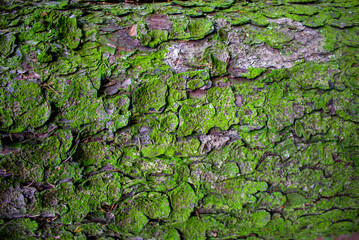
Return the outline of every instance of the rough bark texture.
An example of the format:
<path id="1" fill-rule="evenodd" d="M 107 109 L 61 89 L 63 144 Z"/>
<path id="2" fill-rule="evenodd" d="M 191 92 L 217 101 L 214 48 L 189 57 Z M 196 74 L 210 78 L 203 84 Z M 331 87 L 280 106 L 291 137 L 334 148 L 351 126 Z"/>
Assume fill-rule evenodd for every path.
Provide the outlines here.
<path id="1" fill-rule="evenodd" d="M 0 85 L 0 239 L 9 239 L 228 239 L 313 239 L 359 232 L 359 126 L 359 4 L 357 0 L 297 0 L 247 1 L 222 0 L 214 1 L 176 1 L 146 4 L 91 1 L 14 1 L 2 0 L 0 6 Z"/>

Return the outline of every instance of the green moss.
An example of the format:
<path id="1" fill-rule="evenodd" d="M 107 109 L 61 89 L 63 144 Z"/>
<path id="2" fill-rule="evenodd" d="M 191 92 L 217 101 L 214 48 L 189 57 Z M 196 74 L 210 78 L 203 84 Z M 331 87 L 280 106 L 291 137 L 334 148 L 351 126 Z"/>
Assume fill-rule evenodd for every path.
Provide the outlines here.
<path id="1" fill-rule="evenodd" d="M 120 199 L 122 195 L 120 191 L 121 187 L 120 179 L 118 173 L 111 174 L 107 174 L 103 173 L 92 177 L 82 183 L 83 189 L 76 194 L 86 197 L 92 196 L 88 200 L 87 205 L 91 211 L 95 210 L 95 209 L 105 205 L 110 206 L 114 204 Z"/>
<path id="2" fill-rule="evenodd" d="M 198 132 L 204 134 L 206 134 L 213 126 L 212 119 L 215 115 L 216 112 L 213 104 L 211 103 L 207 105 L 197 106 L 183 105 L 180 110 L 179 114 L 180 120 L 178 131 L 178 136 L 185 136 L 190 135 L 194 132 Z"/>
<path id="3" fill-rule="evenodd" d="M 148 195 L 146 198 L 140 199 L 139 205 L 141 210 L 145 215 L 151 219 L 163 219 L 168 217 L 171 212 L 170 202 L 169 202 L 167 196 L 159 193 L 154 192 L 152 193 L 148 193 Z"/>
<path id="4" fill-rule="evenodd" d="M 196 217 L 191 217 L 189 220 L 184 223 L 175 225 L 181 230 L 181 231 L 186 239 L 199 239 L 197 240 L 203 239 L 207 239 L 207 236 L 211 236 L 210 232 L 215 234 L 216 230 L 216 221 L 212 218 L 208 217 L 204 217 L 200 219 Z"/>
<path id="5" fill-rule="evenodd" d="M 56 197 L 59 199 L 63 199 L 64 200 L 66 205 L 64 206 L 58 206 L 54 206 L 59 208 L 63 207 L 61 219 L 64 224 L 71 224 L 75 222 L 81 222 L 86 216 L 90 211 L 90 209 L 88 205 L 87 205 L 89 197 L 88 195 L 82 194 L 76 194 L 76 193 L 72 184 L 71 182 L 71 186 L 69 183 L 66 187 L 64 185 L 62 190 L 66 190 L 66 194 L 64 193 L 60 193 L 61 195 Z"/>
<path id="6" fill-rule="evenodd" d="M 326 64 L 312 64 L 306 63 L 298 65 L 293 68 L 294 76 L 295 79 L 304 89 L 317 88 L 325 90 L 332 88 L 335 83 L 335 76 L 339 71 L 338 67 L 336 63 L 331 62 Z"/>
<path id="7" fill-rule="evenodd" d="M 229 53 L 222 49 L 219 52 L 218 50 L 215 52 L 210 54 L 211 66 L 210 68 L 211 72 L 211 76 L 216 77 L 214 76 L 218 76 L 225 75 L 227 72 L 227 66 L 228 66 L 227 62 L 229 59 Z"/>
<path id="8" fill-rule="evenodd" d="M 118 17 L 124 16 L 131 13 L 132 12 L 131 9 L 127 8 L 122 7 L 124 6 L 119 5 L 115 5 L 110 8 L 105 8 L 104 11 L 107 12 L 108 12 Z"/>
<path id="9" fill-rule="evenodd" d="M 244 10 L 243 14 L 235 13 L 230 13 L 226 14 L 223 16 L 231 25 L 236 26 L 240 26 L 246 24 L 250 22 L 250 18 L 246 12 Z"/>
<path id="10" fill-rule="evenodd" d="M 259 191 L 265 191 L 268 186 L 265 182 L 260 182 L 244 181 L 240 179 L 230 179 L 216 184 L 212 191 L 222 195 L 226 200 L 227 204 L 231 209 L 236 210 L 241 210 L 246 204 L 255 202 L 256 198 L 252 194 L 256 193 Z"/>
<path id="11" fill-rule="evenodd" d="M 192 36 L 191 35 L 190 33 L 186 31 L 188 27 L 189 21 L 190 20 L 186 17 L 182 15 L 170 15 L 169 18 L 171 21 L 172 22 L 171 31 L 169 35 L 169 39 L 188 39 Z"/>
<path id="12" fill-rule="evenodd" d="M 277 209 L 281 209 L 287 201 L 287 198 L 280 192 L 276 192 L 272 193 L 259 193 L 255 196 L 259 198 L 258 203 L 258 207 L 261 208 L 263 207 L 268 210 Z"/>
<path id="13" fill-rule="evenodd" d="M 178 141 L 173 145 L 170 147 L 166 153 L 167 156 L 171 156 L 184 157 L 198 156 L 200 152 L 199 148 L 201 143 L 200 142 L 198 139 L 194 138 L 190 138 L 188 139 L 182 139 L 182 141 Z"/>
<path id="14" fill-rule="evenodd" d="M 357 21 L 359 20 L 358 13 L 358 8 L 350 8 L 348 9 L 343 9 L 341 12 L 340 18 L 330 18 L 327 22 L 328 24 L 332 26 L 341 28 L 352 27 L 356 26 Z"/>
<path id="15" fill-rule="evenodd" d="M 267 120 L 268 119 L 266 115 L 259 110 L 255 109 L 251 106 L 249 106 L 239 110 L 239 116 L 241 125 L 239 128 L 240 130 L 245 132 L 249 132 L 253 130 L 258 130 L 263 128 L 264 127 Z M 250 136 L 250 138 L 249 142 L 254 143 L 253 138 L 255 138 L 262 143 L 264 143 L 258 139 L 265 137 L 265 136 L 261 134 L 263 136 L 253 136 L 256 134 L 254 134 Z"/>
<path id="16" fill-rule="evenodd" d="M 312 135 L 318 134 L 321 133 L 325 133 L 328 131 L 329 125 L 328 123 L 330 119 L 328 116 L 323 116 L 323 118 L 319 112 L 314 113 L 310 115 L 306 115 L 303 119 L 299 119 L 301 120 L 295 122 L 295 129 L 297 136 L 301 137 L 303 136 L 304 137 L 306 141 L 308 141 Z"/>
<path id="17" fill-rule="evenodd" d="M 282 82 L 278 83 L 275 83 L 270 86 L 269 91 L 267 97 L 268 102 L 267 103 L 269 107 L 265 109 L 268 119 L 267 125 L 270 130 L 274 132 L 282 129 L 293 124 L 295 119 L 303 117 L 306 111 L 311 111 L 312 106 L 309 105 L 308 107 L 304 104 L 304 100 L 298 83 L 292 82 Z M 289 89 L 291 89 L 290 93 L 287 95 Z"/>
<path id="18" fill-rule="evenodd" d="M 226 219 L 225 224 L 225 229 L 221 235 L 225 236 L 229 234 L 237 236 L 250 236 L 253 232 L 257 232 L 261 235 L 266 233 L 267 225 L 271 218 L 270 214 L 265 211 L 261 210 L 251 214 L 247 214 L 251 212 L 241 211 L 238 217 L 230 217 Z"/>
<path id="19" fill-rule="evenodd" d="M 203 17 L 204 15 L 204 13 L 200 10 L 197 8 L 186 8 L 188 9 L 183 9 L 183 14 L 187 15 L 185 16 L 194 17 Z"/>
<path id="20" fill-rule="evenodd" d="M 134 102 L 135 112 L 142 113 L 150 111 L 154 111 L 158 112 L 166 103 L 167 87 L 165 84 L 160 81 L 150 77 L 149 81 L 142 86 L 136 90 L 134 97 Z"/>
<path id="21" fill-rule="evenodd" d="M 166 145 L 159 145 L 161 146 L 155 145 L 148 145 L 150 146 L 146 146 L 141 149 L 141 152 L 144 157 L 148 157 L 151 158 L 162 155 L 166 153 L 168 154 L 167 152 L 168 146 Z M 171 153 L 170 155 L 172 155 Z"/>
<path id="22" fill-rule="evenodd" d="M 188 25 L 188 31 L 190 32 L 191 36 L 190 38 L 193 39 L 201 39 L 205 37 L 214 31 L 214 27 L 212 22 L 208 19 L 202 18 L 194 18 L 192 19 L 191 19 Z"/>
<path id="23" fill-rule="evenodd" d="M 227 87 L 228 88 L 212 88 L 207 91 L 207 99 L 210 103 L 206 105 L 183 105 L 179 113 L 180 120 L 179 129 L 179 136 L 186 136 L 191 134 L 194 132 L 206 133 L 213 127 L 218 127 L 222 129 L 227 129 L 233 124 L 237 123 L 239 120 L 235 117 L 236 111 L 233 107 L 234 105 L 234 98 L 233 93 L 231 89 Z"/>
<path id="24" fill-rule="evenodd" d="M 240 76 L 245 77 L 249 79 L 253 79 L 257 77 L 262 74 L 262 73 L 266 71 L 266 68 L 255 68 L 251 67 L 248 69 L 248 73 L 244 73 Z"/>
<path id="25" fill-rule="evenodd" d="M 47 50 L 42 51 L 39 55 L 37 60 L 42 63 L 47 63 L 53 61 L 53 56 L 50 50 L 49 49 L 45 49 Z"/>
<path id="26" fill-rule="evenodd" d="M 251 23 L 254 25 L 262 27 L 265 27 L 269 25 L 269 22 L 267 20 L 261 13 L 257 12 L 252 14 L 251 15 Z"/>
<path id="27" fill-rule="evenodd" d="M 128 110 L 130 106 L 130 98 L 125 95 L 119 95 L 105 99 L 103 104 L 106 112 L 109 116 L 109 120 L 106 124 L 106 128 L 113 132 L 128 125 L 130 116 L 131 116 L 131 112 Z"/>
<path id="28" fill-rule="evenodd" d="M 75 236 L 81 236 L 85 237 L 85 235 L 100 237 L 101 236 L 104 234 L 106 229 L 104 225 L 100 223 L 86 223 L 88 224 L 75 225 L 71 225 L 70 227 Z"/>
<path id="29" fill-rule="evenodd" d="M 0 17 L 1 43 L 0 125 L 1 135 L 0 154 L 1 210 L 6 220 L 0 221 L 2 238 L 43 238 L 80 239 L 91 238 L 222 239 L 237 238 L 260 239 L 310 239 L 335 236 L 358 230 L 358 170 L 359 163 L 358 104 L 358 31 L 357 2 L 352 0 L 310 1 L 205 1 L 199 0 L 137 5 L 119 4 L 96 4 L 77 1 L 54 3 L 11 3 L 6 0 Z M 280 69 L 260 68 L 263 58 L 249 58 L 254 64 L 239 78 L 226 78 L 240 59 L 233 55 L 249 56 L 263 47 L 281 49 L 280 54 L 288 54 L 308 45 L 317 48 L 311 56 L 298 55 L 302 62 L 293 53 L 285 63 L 294 67 Z M 38 223 L 50 221 L 40 228 L 29 218 L 10 219 L 24 216 L 36 216 Z"/>
<path id="30" fill-rule="evenodd" d="M 88 76 L 84 77 L 80 77 L 72 80 L 70 85 L 64 85 L 64 79 L 58 79 L 58 84 L 55 89 L 61 92 L 61 94 L 54 94 L 54 98 L 58 98 L 57 105 L 62 109 L 62 113 L 56 119 L 59 124 L 75 128 L 89 124 L 98 124 L 98 129 L 108 128 L 110 131 L 114 131 L 122 127 L 127 125 L 131 113 L 127 110 L 129 105 L 129 99 L 125 96 L 119 96 L 109 97 L 105 99 L 97 98 L 97 90 L 95 87 L 96 81 L 100 81 L 100 78 L 96 77 L 90 78 L 93 76 Z M 76 100 L 70 104 L 66 104 L 66 98 L 60 97 L 63 96 L 70 97 Z"/>
<path id="31" fill-rule="evenodd" d="M 16 37 L 15 34 L 11 33 L 8 34 L 0 36 L 0 51 L 2 56 L 7 57 L 11 54 L 12 54 L 16 46 L 15 41 L 16 41 Z"/>
<path id="32" fill-rule="evenodd" d="M 141 171 L 146 172 L 147 176 L 159 176 L 164 175 L 173 177 L 174 173 L 172 168 L 171 170 L 171 166 L 176 163 L 181 162 L 181 160 L 180 159 L 172 158 L 168 158 L 165 156 L 160 156 L 162 157 L 147 162 L 143 164 L 142 168 L 141 166 Z M 171 181 L 171 184 L 175 183 Z M 166 208 L 165 206 L 164 209 Z"/>
<path id="33" fill-rule="evenodd" d="M 299 208 L 304 206 L 309 200 L 302 195 L 297 193 L 289 193 L 291 194 L 287 194 L 286 196 L 288 200 L 286 204 L 287 207 L 295 208 Z"/>
<path id="34" fill-rule="evenodd" d="M 138 234 L 148 222 L 149 221 L 147 217 L 140 211 L 135 208 L 130 209 L 130 210 L 117 215 L 116 217 L 117 225 L 117 229 L 121 231 L 127 232 L 131 232 L 135 234 Z"/>
<path id="35" fill-rule="evenodd" d="M 165 41 L 167 41 L 168 37 L 168 32 L 165 30 L 152 30 L 149 35 L 151 36 L 151 40 L 148 44 L 149 47 L 156 47 L 161 43 Z"/>
<path id="36" fill-rule="evenodd" d="M 207 93 L 207 98 L 209 102 L 213 103 L 213 106 L 214 104 L 216 110 L 216 114 L 213 120 L 213 124 L 218 127 L 222 129 L 226 130 L 232 125 L 238 123 L 239 119 L 236 118 L 236 111 L 234 108 L 235 105 L 234 102 L 235 101 L 233 92 L 230 87 L 220 88 L 212 87 L 214 88 L 209 89 Z"/>
<path id="37" fill-rule="evenodd" d="M 168 113 L 170 114 L 163 115 L 161 118 L 159 125 L 159 130 L 163 131 L 164 132 L 172 132 L 176 130 L 179 123 L 179 120 L 176 114 L 172 113 Z"/>
<path id="38" fill-rule="evenodd" d="M 43 196 L 50 200 L 48 200 L 48 204 L 56 210 L 62 212 L 62 222 L 69 224 L 76 222 L 80 222 L 91 212 L 93 212 L 105 205 L 112 206 L 120 199 L 121 195 L 119 191 L 121 187 L 117 173 L 112 175 L 100 174 L 92 177 L 81 183 L 81 189 L 76 190 L 71 183 L 66 183 L 59 185 L 61 192 L 54 192 L 55 198 L 62 201 L 51 202 L 51 195 L 46 194 Z"/>
<path id="39" fill-rule="evenodd" d="M 269 212 L 265 211 L 258 211 L 251 216 L 252 224 L 251 223 L 246 221 L 246 225 L 249 227 L 247 228 L 249 231 L 251 225 L 253 224 L 255 228 L 262 228 L 266 226 L 271 219 L 271 216 Z"/>
<path id="40" fill-rule="evenodd" d="M 78 28 L 77 24 L 77 20 L 75 16 L 68 17 L 64 16 L 61 16 L 58 20 L 57 24 L 57 28 L 59 32 L 59 36 L 62 43 L 66 46 L 72 49 L 76 49 L 79 45 L 81 40 L 82 34 L 82 30 Z"/>
<path id="41" fill-rule="evenodd" d="M 333 14 L 325 12 L 321 12 L 309 18 L 303 22 L 303 25 L 310 27 L 319 27 L 324 26 L 324 25 L 328 19 L 330 19 Z"/>
<path id="42" fill-rule="evenodd" d="M 288 12 L 295 14 L 302 15 L 306 15 L 310 16 L 315 14 L 319 12 L 318 8 L 308 5 L 293 5 L 295 4 L 291 5 L 289 9 L 288 8 Z"/>
<path id="43" fill-rule="evenodd" d="M 38 227 L 38 224 L 34 221 L 29 218 L 24 218 L 20 219 L 15 219 L 6 224 L 6 228 L 2 227 L 0 231 L 0 236 L 4 239 L 36 239 L 35 231 Z"/>
<path id="44" fill-rule="evenodd" d="M 52 167 L 50 172 L 47 178 L 48 181 L 53 182 L 59 181 L 67 179 L 72 179 L 75 181 L 81 180 L 82 176 L 82 172 L 83 168 L 79 165 L 81 164 L 74 162 L 76 163 L 66 164 L 61 164 L 53 166 Z M 62 159 L 64 162 L 68 157 Z"/>
<path id="45" fill-rule="evenodd" d="M 357 140 L 359 136 L 358 137 L 357 128 L 358 128 L 354 122 L 348 121 L 342 121 L 340 118 L 336 117 L 331 117 L 329 123 L 330 127 L 327 132 L 325 139 L 330 141 L 340 141 L 340 144 L 345 147 L 357 146 Z"/>
<path id="46" fill-rule="evenodd" d="M 74 128 L 77 128 L 84 125 L 85 124 L 90 124 L 97 120 L 98 116 L 96 112 L 98 110 L 105 112 L 102 105 L 102 102 L 97 100 L 98 101 L 93 101 L 90 99 L 83 99 L 81 105 L 74 104 L 63 110 L 61 117 L 60 119 L 59 117 L 59 124 L 64 125 L 70 126 Z"/>
<path id="47" fill-rule="evenodd" d="M 225 198 L 222 195 L 218 194 L 208 194 L 202 199 L 203 203 L 201 207 L 207 210 L 216 212 L 227 211 L 230 209 L 226 202 Z"/>
<path id="48" fill-rule="evenodd" d="M 341 221 L 340 224 L 334 222 L 333 226 L 331 221 L 335 222 L 342 218 L 340 216 L 344 217 L 346 214 L 344 213 L 340 210 L 331 210 L 333 211 L 329 211 L 322 215 L 316 216 L 315 215 L 307 216 L 300 218 L 298 222 L 300 227 L 305 228 L 305 231 L 300 234 L 304 235 L 309 234 L 313 234 L 313 236 L 320 236 L 327 235 L 327 236 L 331 233 L 325 233 L 324 229 L 332 228 L 332 227 L 336 225 L 342 230 L 336 229 L 332 232 L 337 232 L 337 234 L 343 233 L 348 231 L 348 229 L 352 228 L 352 222 L 348 221 Z"/>
<path id="49" fill-rule="evenodd" d="M 242 147 L 244 148 L 240 148 L 238 152 L 240 157 L 241 157 L 238 162 L 238 165 L 242 174 L 247 174 L 251 173 L 256 170 L 255 169 L 257 165 L 260 160 L 261 154 L 262 152 L 258 150 L 256 151 L 252 151 L 247 148 Z M 267 134 L 264 130 L 263 136 L 261 133 L 263 132 L 253 132 L 249 135 L 246 134 L 241 136 L 243 141 L 247 143 L 251 147 L 255 148 L 272 145 L 273 140 L 268 138 Z"/>
<path id="50" fill-rule="evenodd" d="M 270 47 L 275 48 L 281 49 L 287 44 L 294 39 L 294 35 L 289 31 L 286 29 L 275 23 L 271 23 L 266 29 L 256 34 L 254 40 L 252 40 L 252 43 L 258 43 L 263 42 L 269 45 Z"/>
<path id="51" fill-rule="evenodd" d="M 274 19 L 277 19 L 285 16 L 287 13 L 288 6 L 278 6 L 272 5 L 271 7 L 265 8 L 261 10 L 261 13 L 266 17 Z M 280 5 L 279 3 L 278 5 Z"/>
<path id="52" fill-rule="evenodd" d="M 98 169 L 106 165 L 116 166 L 118 159 L 121 155 L 121 152 L 114 148 L 111 148 L 98 142 L 92 142 L 80 144 L 74 156 L 75 159 L 79 159 L 78 162 L 87 169 L 86 172 Z M 92 165 L 95 169 L 91 168 Z"/>
<path id="53" fill-rule="evenodd" d="M 1 90 L 0 101 L 2 106 L 6 106 L 9 110 L 4 110 L 2 118 L 3 118 L 5 123 L 4 127 L 10 127 L 12 132 L 21 132 L 29 128 L 34 128 L 42 126 L 46 122 L 50 116 L 51 108 L 47 102 L 45 102 L 40 88 L 38 84 L 31 82 L 15 80 L 12 84 L 7 86 L 6 90 Z"/>
<path id="54" fill-rule="evenodd" d="M 308 166 L 318 164 L 326 165 L 330 165 L 334 163 L 333 158 L 327 151 L 329 150 L 332 152 L 336 152 L 336 145 L 332 145 L 323 143 L 322 142 L 318 142 L 310 145 L 305 148 L 300 154 L 301 158 L 299 161 L 299 166 Z"/>
<path id="55" fill-rule="evenodd" d="M 170 217 L 172 221 L 176 221 L 183 222 L 188 220 L 190 216 L 190 215 L 197 203 L 198 198 L 195 193 L 191 186 L 187 183 L 182 183 L 180 186 L 170 192 L 169 193 L 171 204 L 172 212 L 170 216 Z"/>
<path id="56" fill-rule="evenodd" d="M 329 112 L 333 113 L 333 106 L 335 110 L 335 113 L 339 115 L 341 117 L 346 120 L 349 120 L 358 121 L 358 110 L 357 99 L 358 97 L 349 90 L 345 89 L 343 92 L 331 91 L 324 94 L 321 97 L 320 105 L 325 112 Z M 333 105 L 327 104 L 330 102 L 328 101 L 333 101 Z"/>
<path id="57" fill-rule="evenodd" d="M 357 47 L 359 46 L 358 41 L 359 37 L 358 39 L 359 28 L 358 27 L 354 27 L 343 31 L 342 40 L 344 44 L 348 46 Z"/>
<path id="58" fill-rule="evenodd" d="M 178 1 L 173 1 L 177 4 L 181 6 L 188 7 L 203 7 L 210 6 L 215 7 L 219 9 L 224 9 L 230 7 L 233 3 L 234 2 L 233 0 L 217 1 L 212 1 L 211 3 L 201 0 L 197 0 L 188 2 Z"/>
<path id="59" fill-rule="evenodd" d="M 151 75 L 157 77 L 161 74 L 167 75 L 167 70 L 171 68 L 165 64 L 164 61 L 165 55 L 168 50 L 164 47 L 160 47 L 157 52 L 149 53 L 143 53 L 133 54 L 136 52 L 129 53 L 125 52 L 121 54 L 125 53 L 127 57 L 126 58 L 128 63 L 131 67 L 125 73 L 132 77 L 132 84 L 136 86 L 139 84 L 138 80 L 142 79 L 142 77 L 148 78 L 145 74 Z M 126 63 L 123 68 L 128 68 Z"/>
<path id="60" fill-rule="evenodd" d="M 187 98 L 187 92 L 184 90 L 178 90 L 173 88 L 175 87 L 170 87 L 168 93 L 166 111 L 168 111 L 177 112 L 180 106 L 181 106 L 180 101 Z"/>
<path id="61" fill-rule="evenodd" d="M 206 71 L 201 71 L 197 72 L 197 70 L 195 74 L 189 74 L 188 76 L 184 76 L 185 79 L 186 77 L 187 83 L 187 88 L 192 90 L 200 88 L 206 85 L 208 82 L 210 78 L 208 72 Z"/>
<path id="62" fill-rule="evenodd" d="M 280 216 L 280 214 L 274 214 L 269 222 L 266 227 L 261 233 L 260 235 L 271 237 L 274 238 L 272 237 L 280 236 L 284 238 L 290 238 L 296 234 L 297 233 L 297 229 L 295 225 L 289 220 L 285 219 Z"/>
<path id="63" fill-rule="evenodd" d="M 170 78 L 167 81 L 170 87 L 180 90 L 190 89 L 194 90 L 198 88 L 200 88 L 206 85 L 210 79 L 209 71 L 205 70 L 200 70 L 198 71 L 190 71 L 177 74 L 175 74 Z"/>
<path id="64" fill-rule="evenodd" d="M 284 0 L 284 2 L 291 3 L 314 3 L 318 0 Z"/>
<path id="65" fill-rule="evenodd" d="M 222 177 L 219 178 L 227 179 L 239 176 L 240 174 L 240 170 L 237 164 L 238 163 L 231 162 L 229 163 L 227 163 L 222 166 L 219 171 L 220 173 L 218 174 Z"/>
<path id="66" fill-rule="evenodd" d="M 176 229 L 172 228 L 170 229 L 169 229 L 166 233 L 163 238 L 165 240 L 179 240 L 181 239 L 181 235 L 180 234 Z"/>

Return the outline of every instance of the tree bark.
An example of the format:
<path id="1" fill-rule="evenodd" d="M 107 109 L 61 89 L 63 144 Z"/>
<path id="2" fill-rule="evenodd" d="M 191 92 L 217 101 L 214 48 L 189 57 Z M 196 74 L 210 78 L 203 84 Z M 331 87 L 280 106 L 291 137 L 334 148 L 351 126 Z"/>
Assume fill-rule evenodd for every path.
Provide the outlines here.
<path id="1" fill-rule="evenodd" d="M 2 0 L 0 8 L 0 136 L 0 239 L 66 239 L 321 239 L 328 237 L 357 238 L 359 218 L 359 138 L 359 5 L 358 1 L 340 0 L 207 1 L 201 0 L 179 1 L 16 1 Z"/>

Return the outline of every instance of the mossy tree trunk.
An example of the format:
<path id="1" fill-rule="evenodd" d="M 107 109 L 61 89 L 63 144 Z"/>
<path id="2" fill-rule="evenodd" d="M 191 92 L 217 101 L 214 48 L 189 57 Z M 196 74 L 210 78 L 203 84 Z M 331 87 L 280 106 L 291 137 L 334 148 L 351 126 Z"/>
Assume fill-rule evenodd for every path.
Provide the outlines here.
<path id="1" fill-rule="evenodd" d="M 264 1 L 204 0 L 157 2 L 151 4 L 96 1 L 18 1 L 2 0 L 0 8 L 0 135 L 0 239 L 84 239 L 89 238 L 112 239 L 314 239 L 358 232 L 359 212 L 359 3 L 355 0 L 282 0 Z"/>

